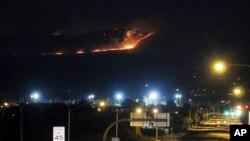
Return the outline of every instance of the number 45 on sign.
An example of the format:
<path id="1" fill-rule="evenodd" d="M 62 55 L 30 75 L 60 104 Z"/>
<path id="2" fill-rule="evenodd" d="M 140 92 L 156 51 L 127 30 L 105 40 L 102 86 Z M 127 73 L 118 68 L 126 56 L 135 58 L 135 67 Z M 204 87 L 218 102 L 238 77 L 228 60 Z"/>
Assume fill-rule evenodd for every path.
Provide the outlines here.
<path id="1" fill-rule="evenodd" d="M 65 127 L 53 127 L 53 141 L 65 141 Z"/>

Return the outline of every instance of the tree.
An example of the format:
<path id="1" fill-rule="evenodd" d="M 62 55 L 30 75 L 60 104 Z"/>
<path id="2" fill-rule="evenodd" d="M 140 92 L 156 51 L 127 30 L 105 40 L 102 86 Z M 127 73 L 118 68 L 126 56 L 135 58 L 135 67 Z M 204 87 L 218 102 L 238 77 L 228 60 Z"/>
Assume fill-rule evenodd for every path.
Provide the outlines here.
<path id="1" fill-rule="evenodd" d="M 169 99 L 167 103 L 167 110 L 171 111 L 169 112 L 175 111 L 177 107 L 175 102 L 173 101 L 175 100 Z"/>

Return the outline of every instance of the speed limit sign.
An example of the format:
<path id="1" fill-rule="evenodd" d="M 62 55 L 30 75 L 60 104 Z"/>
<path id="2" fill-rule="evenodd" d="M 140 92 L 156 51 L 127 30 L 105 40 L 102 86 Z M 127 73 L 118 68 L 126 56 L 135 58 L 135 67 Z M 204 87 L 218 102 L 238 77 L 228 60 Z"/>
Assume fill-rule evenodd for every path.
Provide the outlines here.
<path id="1" fill-rule="evenodd" d="M 53 141 L 65 141 L 65 127 L 53 127 Z"/>

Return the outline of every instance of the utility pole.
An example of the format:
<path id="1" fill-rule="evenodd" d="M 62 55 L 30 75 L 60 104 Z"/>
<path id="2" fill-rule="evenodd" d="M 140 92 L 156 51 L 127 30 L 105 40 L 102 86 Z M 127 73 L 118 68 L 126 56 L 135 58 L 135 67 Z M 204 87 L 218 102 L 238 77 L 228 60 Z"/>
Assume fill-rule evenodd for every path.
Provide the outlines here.
<path id="1" fill-rule="evenodd" d="M 20 141 L 23 141 L 23 99 L 21 96 L 20 101 Z"/>
<path id="2" fill-rule="evenodd" d="M 116 140 L 118 140 L 118 123 L 116 123 Z M 116 113 L 116 121 L 118 121 L 118 116 L 119 112 L 118 114 L 119 110 L 117 108 Z"/>
<path id="3" fill-rule="evenodd" d="M 189 110 L 189 128 L 191 128 L 191 121 L 190 123 L 191 119 L 191 110 Z"/>
<path id="4" fill-rule="evenodd" d="M 71 116 L 71 113 L 70 104 L 69 102 L 68 109 L 68 131 L 67 129 L 68 133 L 68 141 L 70 141 L 70 131 L 71 129 L 70 130 L 71 126 L 71 120 L 70 122 L 71 118 L 70 120 Z"/>

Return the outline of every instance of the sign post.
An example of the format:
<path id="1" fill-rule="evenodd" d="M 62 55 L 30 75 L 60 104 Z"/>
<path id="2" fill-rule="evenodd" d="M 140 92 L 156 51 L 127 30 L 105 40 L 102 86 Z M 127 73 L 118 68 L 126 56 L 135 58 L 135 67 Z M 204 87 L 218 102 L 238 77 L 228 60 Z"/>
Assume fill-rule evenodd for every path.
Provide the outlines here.
<path id="1" fill-rule="evenodd" d="M 153 122 L 153 124 L 154 128 L 155 126 L 156 132 L 156 139 L 154 140 L 158 141 L 158 128 L 161 127 L 170 127 L 170 114 L 168 113 L 158 113 L 154 114 L 154 120 L 160 120 L 158 119 L 164 120 L 166 121 L 160 121 L 162 122 L 156 121 Z"/>
<path id="2" fill-rule="evenodd" d="M 250 112 L 249 110 L 248 119 L 248 123 L 250 126 Z"/>
<path id="3" fill-rule="evenodd" d="M 65 127 L 53 127 L 53 141 L 65 141 Z"/>

